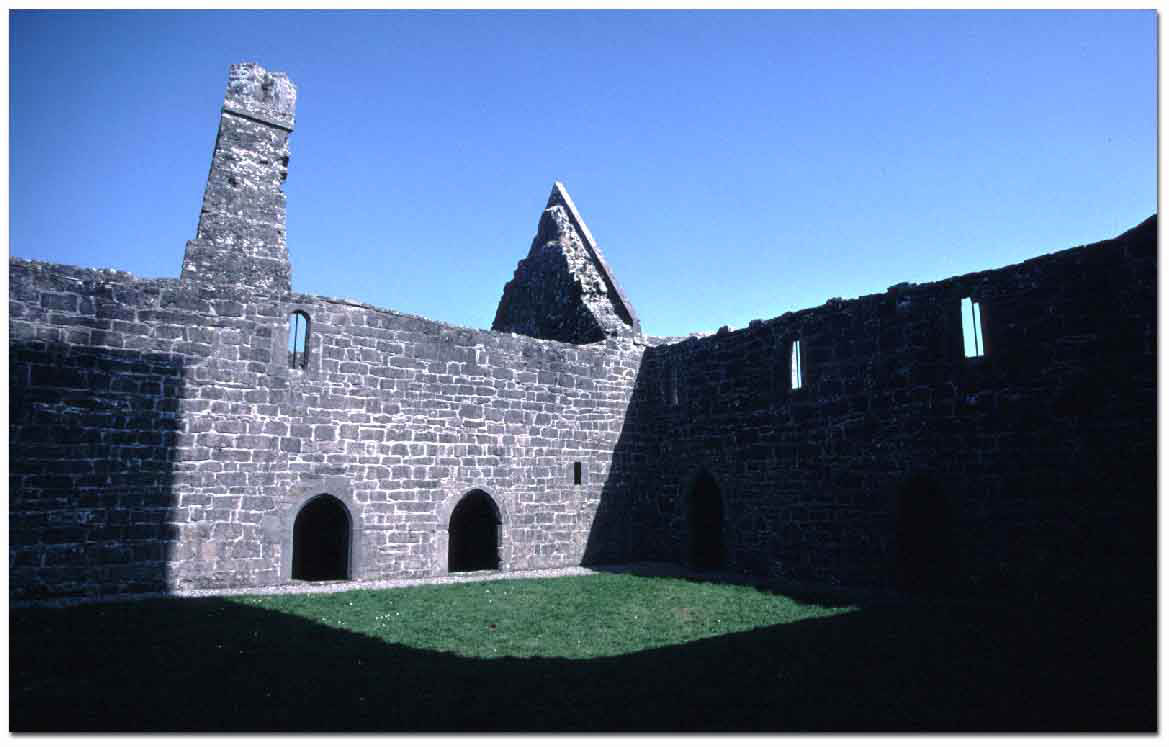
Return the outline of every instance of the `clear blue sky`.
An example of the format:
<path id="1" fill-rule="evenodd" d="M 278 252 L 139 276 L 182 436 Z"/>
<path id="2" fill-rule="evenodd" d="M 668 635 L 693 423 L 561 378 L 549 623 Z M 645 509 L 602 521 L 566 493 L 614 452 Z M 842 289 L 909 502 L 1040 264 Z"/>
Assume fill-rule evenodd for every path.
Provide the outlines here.
<path id="1" fill-rule="evenodd" d="M 126 270 L 142 276 L 178 276 L 185 242 L 194 235 L 229 64 L 248 60 L 290 75 L 299 96 L 288 181 L 288 239 L 296 291 L 351 298 L 460 325 L 489 328 L 505 282 L 526 254 L 553 180 L 564 181 L 650 334 L 671 335 L 718 328 L 885 289 L 901 281 L 926 282 L 1117 235 L 1156 211 L 1156 17 L 1153 11 L 1083 12 L 15 12 L 10 13 L 10 251 L 13 256 Z"/>

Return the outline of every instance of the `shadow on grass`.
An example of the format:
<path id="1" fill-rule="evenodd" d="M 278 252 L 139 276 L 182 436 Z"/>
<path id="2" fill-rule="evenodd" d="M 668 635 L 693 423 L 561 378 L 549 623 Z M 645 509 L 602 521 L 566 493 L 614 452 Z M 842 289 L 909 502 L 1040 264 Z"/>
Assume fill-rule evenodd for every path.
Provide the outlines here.
<path id="1" fill-rule="evenodd" d="M 778 578 L 745 575 L 731 571 L 696 569 L 680 563 L 657 561 L 643 561 L 627 564 L 601 565 L 586 566 L 591 570 L 601 573 L 619 573 L 645 578 L 679 579 L 702 584 L 726 585 L 750 588 L 763 593 L 782 595 L 802 604 L 825 606 L 861 606 L 868 607 L 887 604 L 899 604 L 916 597 L 888 589 L 878 588 L 874 589 L 836 586 Z"/>
<path id="2" fill-rule="evenodd" d="M 620 656 L 594 659 L 477 659 L 395 645 L 283 613 L 266 611 L 224 599 L 178 599 L 63 609 L 28 609 L 11 611 L 10 728 L 14 731 L 444 731 L 1153 731 L 1157 728 L 1155 607 L 964 605 L 918 602 L 877 606 L 838 616 L 779 625 Z"/>

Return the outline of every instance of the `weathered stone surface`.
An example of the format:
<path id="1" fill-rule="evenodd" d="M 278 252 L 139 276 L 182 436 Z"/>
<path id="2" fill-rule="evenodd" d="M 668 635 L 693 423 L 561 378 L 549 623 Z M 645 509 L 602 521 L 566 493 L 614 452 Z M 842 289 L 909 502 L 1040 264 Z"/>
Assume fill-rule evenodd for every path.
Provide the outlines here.
<path id="1" fill-rule="evenodd" d="M 385 578 L 445 573 L 445 527 L 436 520 L 441 507 L 474 489 L 484 489 L 513 520 L 502 529 L 504 567 L 518 569 L 579 564 L 604 484 L 573 485 L 574 460 L 602 476 L 619 435 L 643 348 L 630 342 L 582 347 L 467 329 L 349 302 L 297 294 L 276 304 L 241 286 L 205 288 L 15 259 L 9 264 L 13 299 L 10 304 L 12 494 L 12 588 L 18 596 L 107 593 L 186 587 L 212 588 L 287 581 L 289 536 L 273 536 L 271 526 L 291 528 L 297 507 L 321 487 L 350 497 L 361 552 L 355 578 Z M 287 313 L 304 310 L 313 322 L 308 369 L 289 369 L 286 355 Z M 86 314 L 61 312 L 60 308 L 88 308 Z"/>
<path id="2" fill-rule="evenodd" d="M 291 287 L 291 271 L 286 244 L 285 196 L 281 186 L 287 175 L 289 155 L 288 139 L 294 124 L 296 93 L 292 84 L 283 73 L 269 73 L 254 63 L 232 65 L 195 240 L 187 243 L 181 279 L 208 285 L 245 285 L 271 293 L 287 293 Z"/>
<path id="3" fill-rule="evenodd" d="M 527 257 L 519 263 L 514 277 L 506 286 L 492 326 L 492 330 L 513 332 L 539 338 L 579 344 L 597 342 L 607 337 L 630 336 L 640 332 L 640 323 L 563 185 L 556 181 Z"/>
<path id="4" fill-rule="evenodd" d="M 628 491 L 633 504 L 633 542 L 646 560 L 687 560 L 686 500 L 691 483 L 703 467 L 717 479 L 724 499 L 724 530 L 730 566 L 753 573 L 861 585 L 893 584 L 897 571 L 899 507 L 906 484 L 926 475 L 938 486 L 931 499 L 950 504 L 953 565 L 946 587 L 970 591 L 1065 589 L 1094 579 L 1151 591 L 1156 451 L 1156 277 L 1157 221 L 1155 217 L 1115 239 L 1043 256 L 1016 265 L 925 284 L 895 286 L 886 292 L 790 313 L 740 330 L 650 348 L 644 359 L 628 419 L 636 419 L 640 441 L 629 457 L 652 456 Z M 986 356 L 964 358 L 960 301 L 967 296 L 980 300 Z M 791 342 L 799 339 L 803 353 L 804 388 L 791 390 Z"/>
<path id="5" fill-rule="evenodd" d="M 256 63 L 242 63 L 230 66 L 228 86 L 223 109 L 272 124 L 291 131 L 294 127 L 296 98 L 296 89 L 285 73 L 269 72 Z"/>
<path id="6" fill-rule="evenodd" d="M 501 567 L 527 569 L 634 559 L 688 559 L 688 490 L 701 469 L 717 484 L 725 562 L 732 569 L 799 579 L 886 586 L 897 578 L 899 497 L 907 483 L 940 485 L 935 494 L 953 506 L 954 578 L 974 588 L 1071 583 L 1093 573 L 1124 583 L 1155 571 L 1156 319 L 1156 218 L 1111 241 L 1044 256 L 1014 266 L 827 304 L 714 335 L 646 339 L 565 192 L 555 188 L 529 256 L 508 288 L 527 335 L 467 329 L 349 301 L 290 293 L 276 162 L 291 123 L 293 96 L 252 67 L 240 71 L 227 98 L 250 100 L 248 118 L 224 111 L 196 248 L 188 250 L 181 279 L 139 279 L 124 273 L 10 259 L 9 595 L 18 598 L 190 588 L 221 588 L 289 582 L 295 516 L 308 500 L 325 493 L 339 500 L 352 521 L 351 578 L 381 579 L 446 573 L 451 512 L 471 490 L 485 490 L 499 510 Z M 985 357 L 964 359 L 959 304 L 966 296 L 982 304 Z M 288 315 L 300 311 L 310 318 L 307 366 L 289 366 Z M 804 388 L 791 390 L 790 346 L 800 340 Z M 265 185 L 254 190 L 228 178 L 248 173 Z M 535 309 L 555 323 L 538 326 Z"/>

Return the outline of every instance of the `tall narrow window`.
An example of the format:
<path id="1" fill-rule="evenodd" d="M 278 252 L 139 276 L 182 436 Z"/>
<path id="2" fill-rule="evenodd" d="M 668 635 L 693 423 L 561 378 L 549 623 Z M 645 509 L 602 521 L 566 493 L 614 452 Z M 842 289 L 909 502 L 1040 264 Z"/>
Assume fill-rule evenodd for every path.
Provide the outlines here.
<path id="1" fill-rule="evenodd" d="M 582 482 L 582 463 L 578 461 L 574 462 L 574 467 L 573 480 L 575 485 L 580 485 Z"/>
<path id="2" fill-rule="evenodd" d="M 801 348 L 800 340 L 794 340 L 791 346 L 791 389 L 796 390 L 801 389 L 803 385 L 802 369 Z"/>
<path id="3" fill-rule="evenodd" d="M 289 319 L 289 328 L 288 351 L 289 366 L 293 368 L 303 368 L 307 367 L 309 319 L 305 313 L 298 311 L 291 313 Z"/>
<path id="4" fill-rule="evenodd" d="M 980 307 L 979 303 L 968 297 L 961 300 L 961 310 L 963 322 L 963 336 L 965 355 L 968 358 L 984 356 L 984 349 Z"/>

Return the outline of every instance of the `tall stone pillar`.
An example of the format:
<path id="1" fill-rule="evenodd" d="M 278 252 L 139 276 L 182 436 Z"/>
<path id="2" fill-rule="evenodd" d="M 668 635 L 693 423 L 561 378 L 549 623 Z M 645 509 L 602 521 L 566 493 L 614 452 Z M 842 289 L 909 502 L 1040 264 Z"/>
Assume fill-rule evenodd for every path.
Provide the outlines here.
<path id="1" fill-rule="evenodd" d="M 286 207 L 282 184 L 286 177 L 289 157 L 288 140 L 294 126 L 296 89 L 284 73 L 270 73 L 255 63 L 243 63 L 230 66 L 229 79 L 195 239 L 187 244 L 180 278 L 206 285 L 240 285 L 268 295 L 281 295 L 291 291 L 291 270 L 286 243 Z"/>

